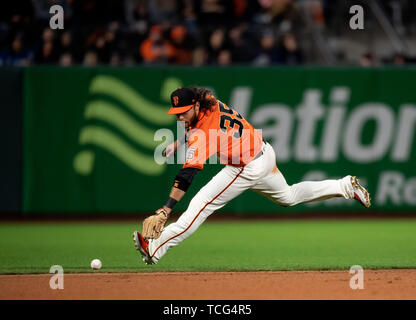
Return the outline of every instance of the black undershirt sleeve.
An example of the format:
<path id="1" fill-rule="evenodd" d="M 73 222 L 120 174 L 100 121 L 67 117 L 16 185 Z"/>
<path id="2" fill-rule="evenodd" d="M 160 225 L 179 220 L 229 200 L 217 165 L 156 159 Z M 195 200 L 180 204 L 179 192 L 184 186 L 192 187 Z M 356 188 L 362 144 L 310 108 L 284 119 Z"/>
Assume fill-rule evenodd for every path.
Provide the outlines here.
<path id="1" fill-rule="evenodd" d="M 174 181 L 174 185 L 173 186 L 177 188 L 186 192 L 192 182 L 194 177 L 199 170 L 200 169 L 187 167 L 188 168 L 182 168 L 176 176 Z"/>

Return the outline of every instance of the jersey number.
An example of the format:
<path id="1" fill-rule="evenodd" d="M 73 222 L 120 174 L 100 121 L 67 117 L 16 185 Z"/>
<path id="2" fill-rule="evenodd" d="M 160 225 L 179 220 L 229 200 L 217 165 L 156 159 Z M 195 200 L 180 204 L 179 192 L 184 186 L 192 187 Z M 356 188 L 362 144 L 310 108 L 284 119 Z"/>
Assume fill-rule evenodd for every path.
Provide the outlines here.
<path id="1" fill-rule="evenodd" d="M 233 136 L 236 138 L 241 138 L 243 132 L 244 126 L 242 122 L 237 119 L 233 118 L 228 115 L 235 115 L 238 119 L 243 119 L 243 117 L 237 112 L 227 107 L 221 102 L 219 102 L 219 106 L 220 112 L 225 113 L 220 116 L 220 127 L 222 131 L 226 132 L 227 130 L 226 124 L 227 122 L 229 128 L 234 128 L 238 125 L 238 131 L 234 132 Z"/>

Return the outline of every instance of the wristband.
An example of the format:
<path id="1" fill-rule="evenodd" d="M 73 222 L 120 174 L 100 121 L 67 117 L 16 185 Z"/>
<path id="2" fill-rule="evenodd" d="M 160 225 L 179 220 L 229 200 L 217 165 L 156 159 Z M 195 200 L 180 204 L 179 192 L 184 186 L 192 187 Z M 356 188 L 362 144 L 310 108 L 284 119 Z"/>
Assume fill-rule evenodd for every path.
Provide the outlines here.
<path id="1" fill-rule="evenodd" d="M 171 209 L 175 206 L 178 201 L 171 197 L 170 197 L 166 204 L 166 208 L 167 207 Z"/>

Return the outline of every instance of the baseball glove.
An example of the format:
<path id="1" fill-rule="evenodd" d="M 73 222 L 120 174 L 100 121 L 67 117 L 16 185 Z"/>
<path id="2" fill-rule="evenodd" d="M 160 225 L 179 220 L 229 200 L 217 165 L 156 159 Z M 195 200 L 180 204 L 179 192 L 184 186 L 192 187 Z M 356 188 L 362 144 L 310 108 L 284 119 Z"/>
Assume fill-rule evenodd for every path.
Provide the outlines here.
<path id="1" fill-rule="evenodd" d="M 164 228 L 164 226 L 169 217 L 168 213 L 163 208 L 158 210 L 157 210 L 155 214 L 146 218 L 143 222 L 142 234 L 143 238 L 148 239 L 155 239 L 159 238 Z"/>

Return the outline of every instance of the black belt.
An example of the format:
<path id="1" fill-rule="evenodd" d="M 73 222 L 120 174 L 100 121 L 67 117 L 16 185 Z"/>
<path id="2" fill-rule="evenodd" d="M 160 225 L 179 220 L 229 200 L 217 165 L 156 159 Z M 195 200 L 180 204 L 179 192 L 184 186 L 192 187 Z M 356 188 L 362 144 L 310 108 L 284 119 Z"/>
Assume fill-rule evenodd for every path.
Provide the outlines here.
<path id="1" fill-rule="evenodd" d="M 259 158 L 259 157 L 263 155 L 263 150 L 260 150 L 260 151 L 253 160 L 255 160 Z M 263 138 L 263 142 L 265 145 L 266 142 Z"/>
<path id="2" fill-rule="evenodd" d="M 255 160 L 259 158 L 259 157 L 263 155 L 263 151 L 260 151 L 257 155 L 253 160 Z"/>

